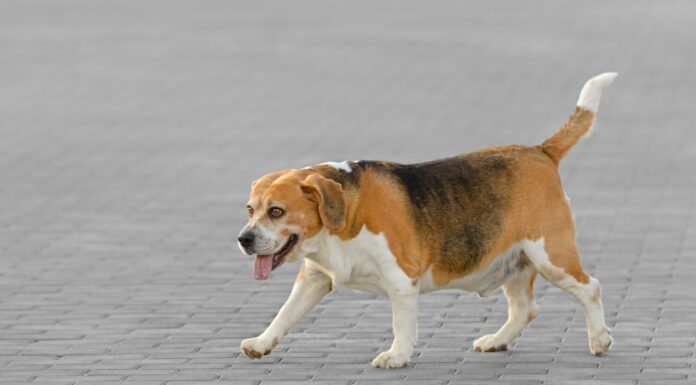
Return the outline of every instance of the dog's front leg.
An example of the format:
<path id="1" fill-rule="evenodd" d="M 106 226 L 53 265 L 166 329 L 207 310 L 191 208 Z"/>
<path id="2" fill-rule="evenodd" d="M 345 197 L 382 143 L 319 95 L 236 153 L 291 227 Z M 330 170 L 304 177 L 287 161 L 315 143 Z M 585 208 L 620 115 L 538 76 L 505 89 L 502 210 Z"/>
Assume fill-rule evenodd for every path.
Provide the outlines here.
<path id="1" fill-rule="evenodd" d="M 286 335 L 289 330 L 310 310 L 314 307 L 317 302 L 332 290 L 330 277 L 305 262 L 299 274 L 288 299 L 272 322 L 264 332 L 257 337 L 243 340 L 241 346 L 244 353 L 250 358 L 254 359 L 269 354 L 280 338 Z"/>
<path id="2" fill-rule="evenodd" d="M 406 366 L 409 361 L 418 337 L 418 309 L 419 289 L 418 280 L 409 281 L 409 282 L 396 288 L 391 288 L 388 292 L 392 304 L 393 318 L 393 325 L 394 339 L 391 348 L 387 351 L 383 352 L 372 361 L 373 366 L 379 368 L 396 368 Z"/>

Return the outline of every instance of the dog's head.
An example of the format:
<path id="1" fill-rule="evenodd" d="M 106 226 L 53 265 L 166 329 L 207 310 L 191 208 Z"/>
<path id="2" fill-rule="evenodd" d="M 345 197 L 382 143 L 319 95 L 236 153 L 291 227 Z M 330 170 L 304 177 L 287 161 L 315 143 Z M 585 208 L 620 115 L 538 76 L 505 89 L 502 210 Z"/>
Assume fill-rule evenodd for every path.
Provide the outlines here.
<path id="1" fill-rule="evenodd" d="M 287 170 L 269 174 L 254 182 L 247 207 L 249 216 L 249 221 L 239 234 L 239 247 L 247 255 L 257 255 L 254 264 L 254 278 L 259 280 L 267 279 L 272 271 L 285 262 L 297 261 L 309 252 L 301 245 L 319 233 L 324 226 L 331 232 L 337 232 L 345 227 L 346 207 L 342 185 L 325 177 L 315 170 L 305 169 L 302 170 Z"/>

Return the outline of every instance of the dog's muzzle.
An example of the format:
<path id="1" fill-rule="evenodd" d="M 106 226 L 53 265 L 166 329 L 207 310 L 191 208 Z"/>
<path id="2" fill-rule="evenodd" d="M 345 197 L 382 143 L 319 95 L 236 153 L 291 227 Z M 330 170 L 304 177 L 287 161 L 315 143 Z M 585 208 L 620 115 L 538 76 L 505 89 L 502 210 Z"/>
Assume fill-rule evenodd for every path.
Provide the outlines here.
<path id="1" fill-rule="evenodd" d="M 245 253 L 249 255 L 254 254 L 251 250 L 253 247 L 256 236 L 252 232 L 248 231 L 244 231 L 238 236 L 238 241 L 240 246 Z"/>

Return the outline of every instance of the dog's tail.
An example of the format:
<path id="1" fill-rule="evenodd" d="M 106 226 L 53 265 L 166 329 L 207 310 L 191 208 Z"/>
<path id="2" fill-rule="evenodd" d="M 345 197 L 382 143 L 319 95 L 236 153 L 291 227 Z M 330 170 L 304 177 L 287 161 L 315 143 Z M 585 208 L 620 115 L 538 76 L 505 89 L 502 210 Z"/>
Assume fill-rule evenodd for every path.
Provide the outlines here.
<path id="1" fill-rule="evenodd" d="M 603 90 L 611 84 L 618 73 L 604 73 L 590 79 L 584 86 L 580 94 L 577 106 L 568 121 L 555 133 L 544 142 L 540 146 L 543 151 L 557 164 L 576 143 L 582 137 L 588 136 L 592 130 L 595 117 Z"/>

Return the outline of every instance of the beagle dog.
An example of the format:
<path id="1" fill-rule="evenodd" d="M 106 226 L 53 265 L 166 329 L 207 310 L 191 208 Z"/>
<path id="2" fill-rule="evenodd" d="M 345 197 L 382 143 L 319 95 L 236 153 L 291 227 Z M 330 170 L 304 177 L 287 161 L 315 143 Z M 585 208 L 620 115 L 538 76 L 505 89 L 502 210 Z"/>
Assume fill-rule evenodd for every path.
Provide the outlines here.
<path id="1" fill-rule="evenodd" d="M 284 262 L 304 261 L 288 299 L 268 328 L 258 336 L 242 341 L 241 349 L 251 359 L 269 354 L 283 336 L 336 284 L 387 296 L 392 303 L 394 339 L 390 349 L 378 355 L 372 362 L 373 367 L 395 368 L 407 365 L 417 340 L 417 319 L 419 295 L 442 289 L 460 289 L 486 296 L 501 286 L 509 304 L 508 319 L 496 333 L 474 340 L 473 347 L 477 352 L 503 351 L 537 314 L 538 308 L 534 300 L 533 287 L 537 274 L 574 296 L 585 311 L 590 350 L 595 355 L 605 354 L 613 342 L 605 322 L 599 281 L 584 272 L 579 260 L 574 219 L 558 173 L 559 162 L 577 141 L 591 132 L 602 92 L 615 79 L 616 73 L 604 73 L 589 80 L 582 89 L 576 108 L 567 122 L 542 144 L 535 146 L 504 146 L 484 149 L 444 159 L 415 164 L 403 164 L 381 161 L 330 162 L 302 169 L 285 170 L 268 174 L 253 183 L 248 206 L 249 221 L 238 236 L 239 246 L 244 253 L 255 256 L 253 274 L 255 279 L 264 280 Z"/>

